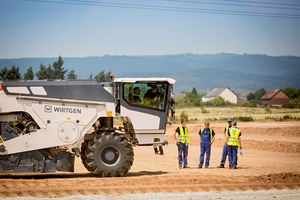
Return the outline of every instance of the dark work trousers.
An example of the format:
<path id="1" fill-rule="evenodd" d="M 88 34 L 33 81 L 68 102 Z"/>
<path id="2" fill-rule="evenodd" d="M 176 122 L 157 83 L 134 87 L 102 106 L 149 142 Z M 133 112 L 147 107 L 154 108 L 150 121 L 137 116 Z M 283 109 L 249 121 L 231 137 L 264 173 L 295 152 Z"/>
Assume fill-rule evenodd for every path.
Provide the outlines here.
<path id="1" fill-rule="evenodd" d="M 206 152 L 206 161 L 205 165 L 208 166 L 209 166 L 210 156 L 211 152 L 210 135 L 206 134 L 207 135 L 203 134 L 202 137 L 200 145 L 201 152 L 200 155 L 200 161 L 199 166 L 202 166 L 204 162 L 204 155 Z"/>
<path id="2" fill-rule="evenodd" d="M 237 163 L 237 154 L 238 146 L 227 146 L 228 150 L 229 163 L 229 167 L 232 168 L 236 167 Z"/>
<path id="3" fill-rule="evenodd" d="M 180 143 L 180 146 L 178 148 L 178 154 L 179 166 L 181 167 L 184 162 L 184 166 L 185 166 L 189 165 L 187 164 L 188 148 L 188 144 Z"/>
<path id="4" fill-rule="evenodd" d="M 221 163 L 219 164 L 224 165 L 225 165 L 227 154 L 228 156 L 228 151 L 226 146 L 226 142 L 225 141 L 222 154 Z"/>

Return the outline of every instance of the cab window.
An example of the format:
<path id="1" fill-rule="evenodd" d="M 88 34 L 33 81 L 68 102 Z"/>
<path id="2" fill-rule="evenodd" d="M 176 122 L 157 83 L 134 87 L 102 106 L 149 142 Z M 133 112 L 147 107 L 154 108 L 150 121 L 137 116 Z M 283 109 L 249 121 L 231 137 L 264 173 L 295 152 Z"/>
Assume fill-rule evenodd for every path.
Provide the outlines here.
<path id="1" fill-rule="evenodd" d="M 124 91 L 123 96 L 124 100 L 130 105 L 133 106 L 142 107 L 152 109 L 161 110 L 165 110 L 167 96 L 167 83 L 125 83 L 123 87 L 124 87 Z"/>

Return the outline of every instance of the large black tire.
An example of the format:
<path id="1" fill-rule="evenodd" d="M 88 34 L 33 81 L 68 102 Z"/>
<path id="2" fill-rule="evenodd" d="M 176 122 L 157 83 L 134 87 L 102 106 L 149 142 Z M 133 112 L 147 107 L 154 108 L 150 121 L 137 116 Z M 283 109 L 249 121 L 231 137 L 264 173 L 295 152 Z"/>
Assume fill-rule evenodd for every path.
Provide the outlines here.
<path id="1" fill-rule="evenodd" d="M 115 133 L 104 133 L 95 135 L 94 139 L 88 142 L 88 145 L 86 151 L 86 163 L 88 166 L 88 170 L 92 173 L 98 176 L 102 177 L 106 177 L 110 176 L 111 177 L 122 176 L 128 172 L 133 164 L 134 156 L 132 145 L 129 143 L 125 137 L 119 134 L 114 132 Z"/>
<path id="2" fill-rule="evenodd" d="M 88 171 L 90 168 L 87 163 L 87 160 L 86 151 L 88 147 L 88 142 L 90 142 L 85 140 L 82 144 L 81 147 L 81 159 L 83 164 Z"/>

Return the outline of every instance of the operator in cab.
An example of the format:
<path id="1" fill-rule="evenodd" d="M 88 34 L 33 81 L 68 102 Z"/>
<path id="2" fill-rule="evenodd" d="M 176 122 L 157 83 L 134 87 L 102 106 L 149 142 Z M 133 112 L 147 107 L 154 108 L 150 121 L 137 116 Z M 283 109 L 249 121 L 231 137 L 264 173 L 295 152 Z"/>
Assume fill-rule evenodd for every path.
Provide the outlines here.
<path id="1" fill-rule="evenodd" d="M 144 103 L 145 105 L 154 106 L 160 101 L 161 94 L 159 92 L 156 84 L 151 84 L 151 89 L 147 90 L 147 91 L 144 96 Z"/>
<path id="2" fill-rule="evenodd" d="M 139 87 L 135 87 L 134 90 L 133 98 L 135 103 L 142 104 L 144 103 L 141 97 L 140 96 L 140 88 Z"/>

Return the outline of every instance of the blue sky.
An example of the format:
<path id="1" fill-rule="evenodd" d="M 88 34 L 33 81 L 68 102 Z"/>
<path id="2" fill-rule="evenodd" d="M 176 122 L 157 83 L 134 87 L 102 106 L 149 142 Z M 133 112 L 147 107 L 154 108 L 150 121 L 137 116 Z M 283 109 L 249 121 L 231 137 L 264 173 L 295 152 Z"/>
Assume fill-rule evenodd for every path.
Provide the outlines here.
<path id="1" fill-rule="evenodd" d="M 232 53 L 265 54 L 273 56 L 286 55 L 300 56 L 300 7 L 292 6 L 298 10 L 267 9 L 249 6 L 258 4 L 252 3 L 241 3 L 246 7 L 227 6 L 156 0 L 132 0 L 126 1 L 108 0 L 104 1 L 94 0 L 94 2 L 132 3 L 137 4 L 173 7 L 184 7 L 202 9 L 213 9 L 249 12 L 272 12 L 299 15 L 299 19 L 292 19 L 261 17 L 183 12 L 144 10 L 106 7 L 93 5 L 88 6 L 18 0 L 0 0 L 0 58 L 49 57 L 79 57 L 111 55 L 160 55 L 190 53 L 199 54 Z M 299 0 L 264 0 L 263 2 L 300 4 Z M 231 2 L 219 0 L 192 0 L 200 2 L 229 3 L 238 4 L 238 2 Z M 254 2 L 260 2 L 255 0 L 248 0 Z"/>

